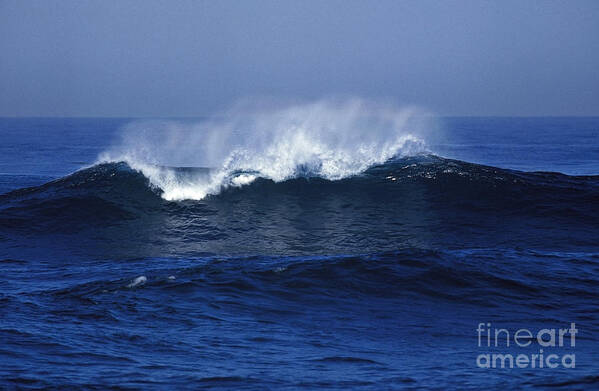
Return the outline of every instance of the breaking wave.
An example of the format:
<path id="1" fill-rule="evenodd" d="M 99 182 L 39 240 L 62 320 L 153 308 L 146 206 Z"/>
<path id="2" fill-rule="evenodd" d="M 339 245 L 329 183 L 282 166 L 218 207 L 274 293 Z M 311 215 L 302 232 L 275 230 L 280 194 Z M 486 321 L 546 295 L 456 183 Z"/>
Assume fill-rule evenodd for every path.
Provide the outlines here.
<path id="1" fill-rule="evenodd" d="M 249 184 L 259 177 L 279 182 L 302 176 L 313 176 L 333 180 L 343 179 L 363 172 L 371 166 L 383 163 L 394 157 L 404 157 L 426 152 L 425 135 L 435 128 L 432 119 L 422 111 L 414 108 L 401 109 L 385 104 L 377 104 L 358 99 L 343 100 L 325 100 L 270 109 L 239 106 L 219 116 L 196 123 L 164 120 L 135 122 L 126 127 L 119 142 L 99 158 L 100 163 L 125 161 L 132 168 L 143 173 L 155 187 L 160 189 L 165 200 L 201 199 L 218 193 L 224 188 Z M 211 167 L 210 170 L 182 172 L 169 167 Z"/>

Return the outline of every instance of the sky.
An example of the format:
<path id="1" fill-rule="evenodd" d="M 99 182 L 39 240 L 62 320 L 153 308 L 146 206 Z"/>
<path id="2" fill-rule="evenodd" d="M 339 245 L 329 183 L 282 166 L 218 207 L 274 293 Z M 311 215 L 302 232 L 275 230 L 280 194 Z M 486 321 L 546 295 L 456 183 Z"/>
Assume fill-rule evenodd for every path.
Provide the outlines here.
<path id="1" fill-rule="evenodd" d="M 565 115 L 599 115 L 599 0 L 540 1 L 524 0 L 480 1 L 394 1 L 308 0 L 240 1 L 64 0 L 60 1 L 0 0 L 0 116 L 92 116 L 159 117 L 204 116 L 226 108 L 243 99 L 291 99 L 308 100 L 331 96 L 357 96 L 366 99 L 386 99 L 401 105 L 418 105 L 440 115 L 487 115 L 512 116 Z"/>

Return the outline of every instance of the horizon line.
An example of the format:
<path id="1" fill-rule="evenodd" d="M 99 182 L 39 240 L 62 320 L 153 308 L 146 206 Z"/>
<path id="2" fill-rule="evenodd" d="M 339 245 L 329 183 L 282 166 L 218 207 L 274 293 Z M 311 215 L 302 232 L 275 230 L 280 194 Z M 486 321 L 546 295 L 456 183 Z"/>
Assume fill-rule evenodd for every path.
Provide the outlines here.
<path id="1" fill-rule="evenodd" d="M 19 115 L 0 115 L 0 119 L 177 119 L 212 118 L 225 118 L 225 115 L 215 115 L 205 114 L 203 115 L 159 115 L 155 116 L 149 115 L 134 115 L 130 116 L 110 115 L 106 116 L 102 115 L 33 115 L 29 116 Z M 578 115 L 574 114 L 556 115 L 551 114 L 541 115 L 495 115 L 467 114 L 440 114 L 422 115 L 425 117 L 460 118 L 595 118 L 599 117 L 599 113 L 591 115 Z"/>

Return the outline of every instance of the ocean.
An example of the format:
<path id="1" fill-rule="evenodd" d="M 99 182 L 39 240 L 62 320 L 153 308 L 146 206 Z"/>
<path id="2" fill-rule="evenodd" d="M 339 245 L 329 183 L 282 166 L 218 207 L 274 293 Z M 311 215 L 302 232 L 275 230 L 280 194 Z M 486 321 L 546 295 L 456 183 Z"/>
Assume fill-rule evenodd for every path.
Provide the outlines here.
<path id="1" fill-rule="evenodd" d="M 86 389 L 360 390 L 597 389 L 599 379 L 599 118 L 434 117 L 434 131 L 423 138 L 388 130 L 404 117 L 386 116 L 365 121 L 311 108 L 312 120 L 319 123 L 314 134 L 278 115 L 231 121 L 196 119 L 61 118 L 0 118 L 0 320 L 0 389 Z"/>

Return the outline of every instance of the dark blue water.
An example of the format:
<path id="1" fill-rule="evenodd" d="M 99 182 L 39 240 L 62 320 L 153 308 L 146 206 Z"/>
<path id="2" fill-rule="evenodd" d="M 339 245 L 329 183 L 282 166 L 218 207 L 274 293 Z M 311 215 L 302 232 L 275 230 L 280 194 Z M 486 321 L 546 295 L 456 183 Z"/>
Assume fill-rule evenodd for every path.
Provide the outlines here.
<path id="1" fill-rule="evenodd" d="M 598 389 L 599 377 L 599 118 L 444 118 L 441 137 L 429 145 L 430 153 L 392 159 L 349 178 L 333 181 L 306 175 L 278 183 L 260 178 L 246 186 L 230 188 L 201 200 L 165 201 L 161 190 L 123 161 L 93 165 L 130 119 L 0 119 L 0 172 L 0 356 L 0 388 L 112 389 L 365 389 Z M 498 347 L 486 345 L 486 331 L 476 332 L 481 322 L 486 329 L 531 330 L 577 328 L 574 347 L 568 333 L 563 346 L 543 346 L 534 336 L 524 348 L 500 338 Z M 558 356 L 559 367 L 485 368 L 477 364 L 478 356 L 490 353 L 535 355 Z M 564 355 L 575 355 L 575 367 L 562 364 Z M 201 169 L 179 168 L 180 173 Z"/>

